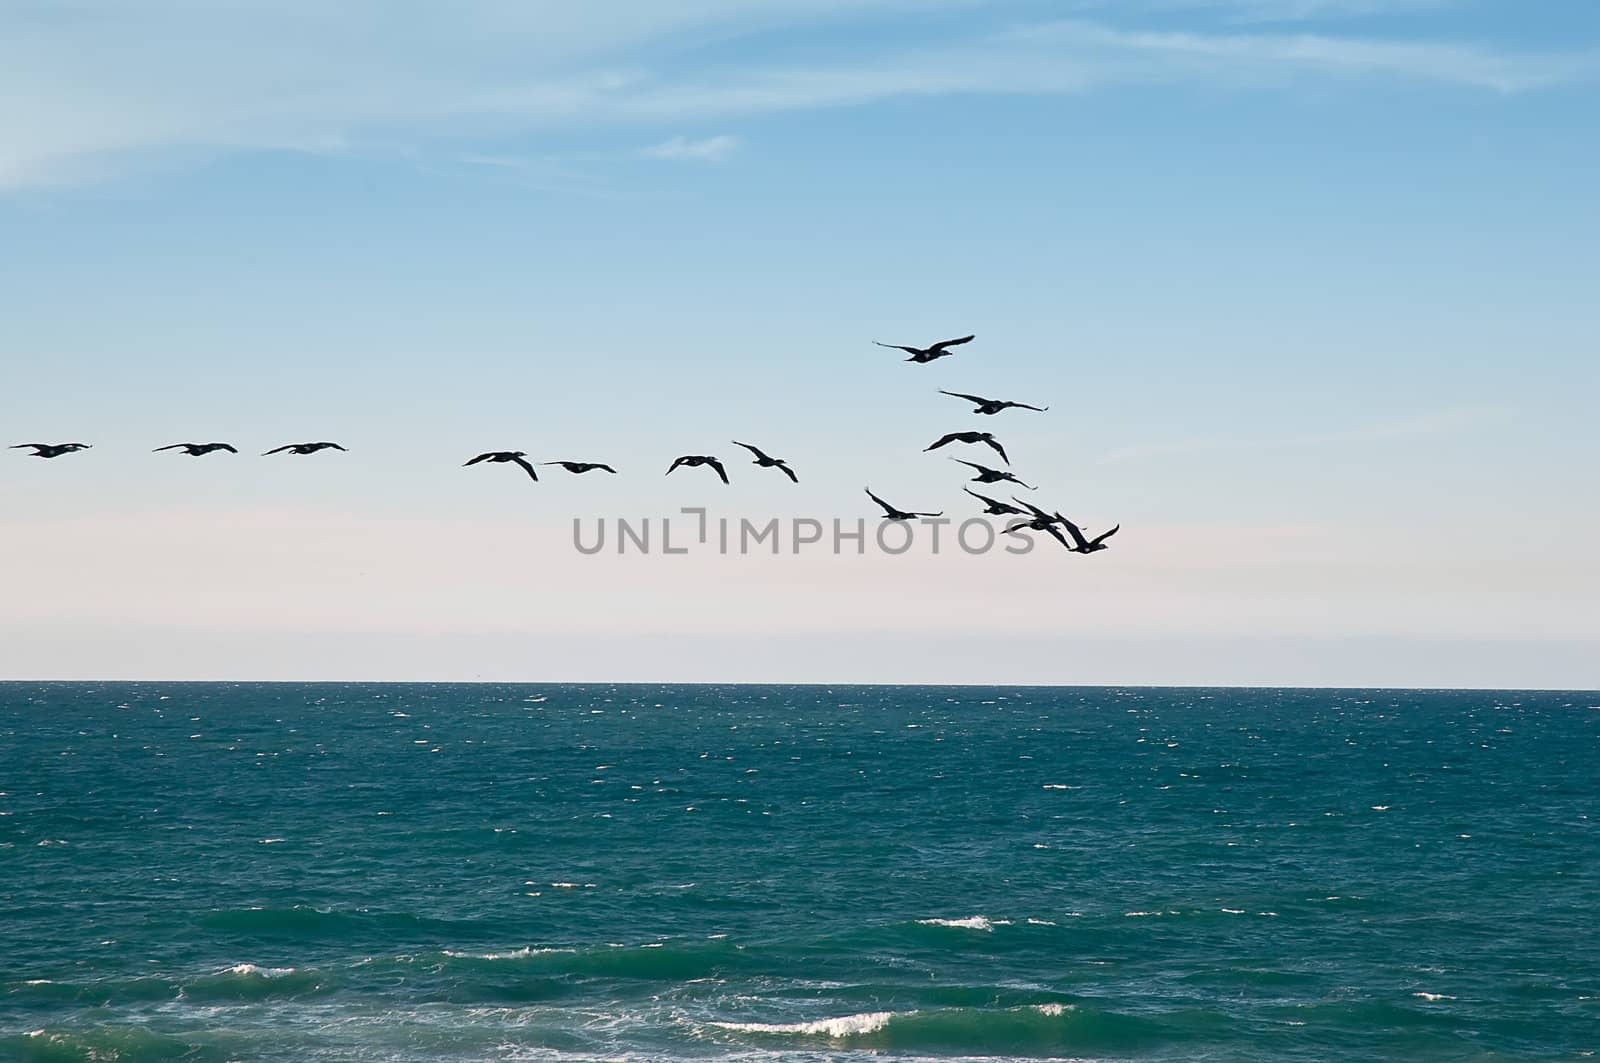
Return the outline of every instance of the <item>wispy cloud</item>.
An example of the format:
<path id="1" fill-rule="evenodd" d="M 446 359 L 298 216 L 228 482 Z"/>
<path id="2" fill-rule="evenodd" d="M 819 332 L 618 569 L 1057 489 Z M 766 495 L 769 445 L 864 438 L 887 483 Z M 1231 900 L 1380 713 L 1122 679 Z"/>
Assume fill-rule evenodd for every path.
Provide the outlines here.
<path id="1" fill-rule="evenodd" d="M 1210 12 L 1224 18 L 1242 22 L 1283 22 L 1399 15 L 1443 9 L 1457 5 L 1461 0 L 1142 0 L 1146 9 L 1157 12 Z"/>
<path id="2" fill-rule="evenodd" d="M 1330 13 L 1413 8 L 1424 0 L 1147 0 L 1133 5 L 1079 4 L 1101 21 L 1017 22 L 1033 6 L 1008 0 L 691 0 L 682 3 L 600 0 L 579 6 L 464 0 L 444 13 L 408 6 L 404 20 L 381 0 L 353 0 L 335 6 L 306 0 L 250 0 L 208 5 L 185 0 L 78 0 L 73 5 L 0 6 L 0 189 L 94 178 L 145 162 L 248 150 L 495 152 L 497 144 L 541 131 L 579 129 L 600 138 L 619 126 L 665 134 L 681 123 L 923 96 L 1072 93 L 1125 84 L 1278 84 L 1303 77 L 1416 79 L 1512 94 L 1593 75 L 1600 62 L 1595 51 L 1511 52 L 1487 44 L 1242 31 L 1242 20 L 1292 21 Z M 650 150 L 652 157 L 714 160 L 734 148 L 732 138 L 670 139 Z M 896 18 L 941 8 L 937 37 L 924 20 Z M 808 29 L 805 47 L 787 43 L 796 25 Z M 863 19 L 876 28 L 870 36 L 849 32 Z"/>
<path id="3" fill-rule="evenodd" d="M 1251 438 L 1204 437 L 1126 446 L 1103 455 L 1098 462 L 1102 464 L 1197 453 L 1250 451 L 1254 452 L 1380 442 L 1433 436 L 1472 430 L 1503 422 L 1516 416 L 1513 409 L 1497 406 L 1468 406 L 1428 412 L 1400 419 L 1279 437 Z"/>
<path id="4" fill-rule="evenodd" d="M 678 136 L 644 149 L 641 153 L 644 157 L 663 160 L 716 162 L 727 158 L 738 148 L 738 139 L 730 135 L 719 135 L 701 139 L 690 139 Z"/>
<path id="5" fill-rule="evenodd" d="M 1169 79 L 1251 77 L 1266 73 L 1294 74 L 1379 75 L 1425 80 L 1508 93 L 1527 91 L 1566 81 L 1600 70 L 1600 51 L 1561 54 L 1521 54 L 1450 42 L 1378 40 L 1310 34 L 1160 32 L 1120 30 L 1071 20 L 1017 30 L 1018 37 L 1052 42 L 1064 49 L 1142 57 L 1149 64 L 1144 74 Z"/>

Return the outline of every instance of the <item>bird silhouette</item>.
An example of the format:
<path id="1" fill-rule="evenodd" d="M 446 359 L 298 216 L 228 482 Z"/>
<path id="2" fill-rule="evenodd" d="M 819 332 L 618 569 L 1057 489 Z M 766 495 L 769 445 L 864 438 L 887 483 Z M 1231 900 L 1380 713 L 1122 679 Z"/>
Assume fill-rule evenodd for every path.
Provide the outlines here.
<path id="1" fill-rule="evenodd" d="M 997 453 L 1009 465 L 1009 459 L 1002 445 L 995 439 L 991 433 L 975 431 L 949 432 L 930 445 L 925 448 L 925 452 L 943 447 L 953 442 L 961 442 L 970 444 L 983 443 L 987 445 Z"/>
<path id="2" fill-rule="evenodd" d="M 1016 533 L 1023 529 L 1046 532 L 1068 549 L 1072 549 L 1056 526 L 1064 520 L 1059 514 L 1051 514 L 1031 503 L 1013 497 L 1013 501 L 1025 507 L 1032 516 L 1029 520 L 1012 524 L 1005 530 L 1009 533 Z"/>
<path id="3" fill-rule="evenodd" d="M 30 456 L 49 459 L 90 448 L 91 444 L 75 443 L 29 443 L 13 445 L 8 449 L 23 449 L 32 448 L 35 452 Z"/>
<path id="4" fill-rule="evenodd" d="M 977 471 L 977 475 L 972 478 L 972 482 L 987 483 L 992 483 L 1004 481 L 1015 483 L 1026 489 L 1033 490 L 1037 488 L 1033 485 L 1029 485 L 1017 478 L 1011 472 L 991 469 L 982 465 L 960 459 L 952 459 Z"/>
<path id="5" fill-rule="evenodd" d="M 1005 529 L 1006 533 L 1016 534 L 1026 529 L 1046 532 L 1059 542 L 1070 551 L 1072 548 L 1055 526 L 1057 522 L 1047 514 L 1044 518 L 1036 517 L 1026 521 L 1019 521 L 1010 525 Z"/>
<path id="6" fill-rule="evenodd" d="M 694 467 L 707 465 L 713 468 L 725 485 L 730 482 L 722 463 L 715 456 L 695 455 L 686 455 L 675 458 L 666 473 L 669 475 L 680 466 Z"/>
<path id="7" fill-rule="evenodd" d="M 524 469 L 533 481 L 538 481 L 537 472 L 532 465 L 526 461 L 526 453 L 521 451 L 513 452 L 486 452 L 478 455 L 463 464 L 464 468 L 481 462 L 502 463 L 513 463 Z"/>
<path id="8" fill-rule="evenodd" d="M 570 473 L 580 474 L 596 470 L 602 470 L 609 473 L 615 474 L 616 470 L 609 465 L 604 463 L 569 461 L 554 461 L 538 463 L 547 466 L 555 465 L 560 466 Z"/>
<path id="9" fill-rule="evenodd" d="M 985 513 L 991 515 L 1026 515 L 1025 511 L 1007 503 L 996 500 L 972 491 L 970 488 L 963 487 L 963 491 L 985 503 Z"/>
<path id="10" fill-rule="evenodd" d="M 314 442 L 310 443 L 287 444 L 265 452 L 262 456 L 267 456 L 285 452 L 291 452 L 297 455 L 307 455 L 316 453 L 323 450 L 334 449 L 341 451 L 346 451 L 344 447 L 339 444 L 331 442 Z"/>
<path id="11" fill-rule="evenodd" d="M 984 415 L 992 415 L 1009 408 L 1018 408 L 1042 412 L 1046 411 L 1050 407 L 1039 407 L 1017 402 L 989 399 L 974 395 L 947 391 L 941 389 L 939 393 L 949 396 L 961 398 L 976 404 L 974 413 Z"/>
<path id="12" fill-rule="evenodd" d="M 1086 554 L 1110 549 L 1104 542 L 1119 530 L 1120 523 L 1092 540 L 1087 540 L 1079 526 L 1057 513 L 1054 518 L 1064 526 L 1073 540 L 1073 545 L 1068 548 L 1074 552 Z"/>
<path id="13" fill-rule="evenodd" d="M 935 517 L 942 516 L 942 512 L 920 512 L 899 510 L 871 492 L 870 488 L 865 488 L 866 492 L 885 512 L 885 519 L 893 521 L 903 521 L 915 519 L 921 517 Z"/>
<path id="14" fill-rule="evenodd" d="M 787 464 L 785 459 L 773 458 L 751 444 L 733 441 L 734 445 L 742 447 L 748 450 L 753 454 L 755 459 L 753 463 L 764 468 L 768 467 L 777 468 L 790 478 L 793 482 L 798 483 L 798 479 L 795 473 Z"/>
<path id="15" fill-rule="evenodd" d="M 181 449 L 190 457 L 200 457 L 218 451 L 224 451 L 235 454 L 239 453 L 233 445 L 223 442 L 213 442 L 211 443 L 177 443 L 157 448 L 153 452 Z"/>
<path id="16" fill-rule="evenodd" d="M 925 363 L 954 354 L 948 348 L 967 343 L 975 339 L 974 334 L 959 338 L 940 342 L 925 348 L 883 343 L 874 340 L 875 345 L 904 351 L 911 355 L 906 361 Z"/>

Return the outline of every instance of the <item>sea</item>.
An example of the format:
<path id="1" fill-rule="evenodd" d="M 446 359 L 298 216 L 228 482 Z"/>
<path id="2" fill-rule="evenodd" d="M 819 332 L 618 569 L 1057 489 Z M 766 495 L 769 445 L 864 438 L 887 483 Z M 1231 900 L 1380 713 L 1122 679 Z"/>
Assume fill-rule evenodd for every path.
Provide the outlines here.
<path id="1" fill-rule="evenodd" d="M 804 686 L 252 684 L 0 683 L 0 1060 L 288 1063 L 332 1061 L 1021 1060 L 1411 1061 L 1580 1060 L 1600 1051 L 1600 701 L 1595 692 Z"/>

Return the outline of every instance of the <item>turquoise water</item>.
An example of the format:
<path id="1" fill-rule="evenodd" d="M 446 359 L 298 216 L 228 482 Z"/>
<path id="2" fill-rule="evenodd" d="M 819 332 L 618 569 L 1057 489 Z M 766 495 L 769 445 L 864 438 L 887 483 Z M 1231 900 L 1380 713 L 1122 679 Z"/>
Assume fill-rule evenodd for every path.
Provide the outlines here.
<path id="1" fill-rule="evenodd" d="M 1576 1059 L 1600 1048 L 1600 694 L 1582 693 L 650 686 L 0 684 L 0 1060 L 382 1061 L 1039 1058 L 1166 1060 Z"/>

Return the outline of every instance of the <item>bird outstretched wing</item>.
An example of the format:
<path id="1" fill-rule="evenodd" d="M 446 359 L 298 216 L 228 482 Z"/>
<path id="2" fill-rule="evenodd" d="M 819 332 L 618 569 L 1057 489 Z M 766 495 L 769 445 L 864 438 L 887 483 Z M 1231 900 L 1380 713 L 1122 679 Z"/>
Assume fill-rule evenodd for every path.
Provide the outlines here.
<path id="1" fill-rule="evenodd" d="M 152 452 L 160 452 L 175 449 L 186 448 L 188 444 L 176 443 L 156 448 L 154 448 Z"/>
<path id="2" fill-rule="evenodd" d="M 489 460 L 493 456 L 493 452 L 485 452 L 474 457 L 464 464 L 465 467 Z"/>
<path id="3" fill-rule="evenodd" d="M 878 341 L 872 341 L 877 345 L 888 348 L 900 350 L 915 356 L 922 354 L 922 350 L 917 348 L 902 345 L 882 343 Z"/>
<path id="4" fill-rule="evenodd" d="M 262 456 L 268 456 L 288 451 L 294 448 L 294 444 L 286 444 L 268 451 L 264 452 Z"/>
<path id="5" fill-rule="evenodd" d="M 798 483 L 798 478 L 796 474 L 786 463 L 779 462 L 776 467 L 791 479 L 791 482 Z"/>
<path id="6" fill-rule="evenodd" d="M 1007 402 L 1006 405 L 1010 407 L 1025 409 L 1040 412 L 1048 411 L 1049 407 L 1040 407 L 1018 402 Z"/>
<path id="7" fill-rule="evenodd" d="M 237 454 L 238 452 L 236 448 L 232 445 L 227 443 L 222 443 L 217 445 L 217 449 L 224 450 L 231 453 Z"/>
<path id="8" fill-rule="evenodd" d="M 958 397 L 982 406 L 992 400 L 978 396 L 969 394 L 949 392 L 941 389 L 939 393 L 953 397 Z"/>
<path id="9" fill-rule="evenodd" d="M 1116 533 L 1120 527 L 1120 523 L 1111 529 L 1103 533 L 1091 541 L 1089 545 L 1093 546 L 1097 546 L 1103 543 L 1107 539 Z"/>
<path id="10" fill-rule="evenodd" d="M 1009 459 L 1002 445 L 997 441 L 991 438 L 981 440 L 984 442 L 999 454 L 1008 466 L 1010 464 Z"/>
<path id="11" fill-rule="evenodd" d="M 1054 523 L 1046 523 L 1042 530 L 1053 537 L 1064 547 L 1070 550 L 1071 548 L 1059 530 L 1055 527 Z"/>
<path id="12" fill-rule="evenodd" d="M 525 459 L 521 457 L 515 457 L 511 460 L 528 473 L 532 480 L 538 482 L 538 477 L 535 468 Z"/>
<path id="13" fill-rule="evenodd" d="M 961 439 L 961 433 L 947 433 L 939 439 L 925 448 L 925 452 L 940 448 L 950 443 L 957 441 Z"/>
<path id="14" fill-rule="evenodd" d="M 995 510 L 1014 512 L 1020 512 L 1009 506 L 994 499 L 984 496 L 963 486 L 963 491 L 973 497 L 983 502 L 985 506 Z"/>
<path id="15" fill-rule="evenodd" d="M 759 448 L 750 444 L 737 441 L 733 441 L 734 445 L 742 447 L 748 450 L 760 461 L 771 461 L 772 459 Z"/>
<path id="16" fill-rule="evenodd" d="M 1057 519 L 1050 514 L 1044 511 L 1038 507 L 1024 500 L 1018 499 L 1014 495 L 1012 500 L 1025 507 L 1029 511 L 1037 518 L 1043 521 L 1053 521 Z"/>
<path id="17" fill-rule="evenodd" d="M 896 515 L 899 511 L 869 490 L 871 489 L 866 487 L 865 491 L 874 502 L 884 509 L 886 515 L 892 517 Z"/>
<path id="18" fill-rule="evenodd" d="M 672 462 L 667 471 L 668 475 L 677 468 L 685 463 L 686 457 L 680 456 Z"/>
<path id="19" fill-rule="evenodd" d="M 706 461 L 717 473 L 724 484 L 728 484 L 730 482 L 724 467 L 722 463 L 714 457 L 710 457 Z"/>
<path id="20" fill-rule="evenodd" d="M 1081 552 L 1089 545 L 1083 535 L 1081 528 L 1057 512 L 1055 516 L 1073 540 L 1075 549 Z"/>
<path id="21" fill-rule="evenodd" d="M 942 341 L 931 346 L 929 349 L 933 351 L 939 351 L 970 342 L 975 338 L 975 334 L 955 339 Z"/>

